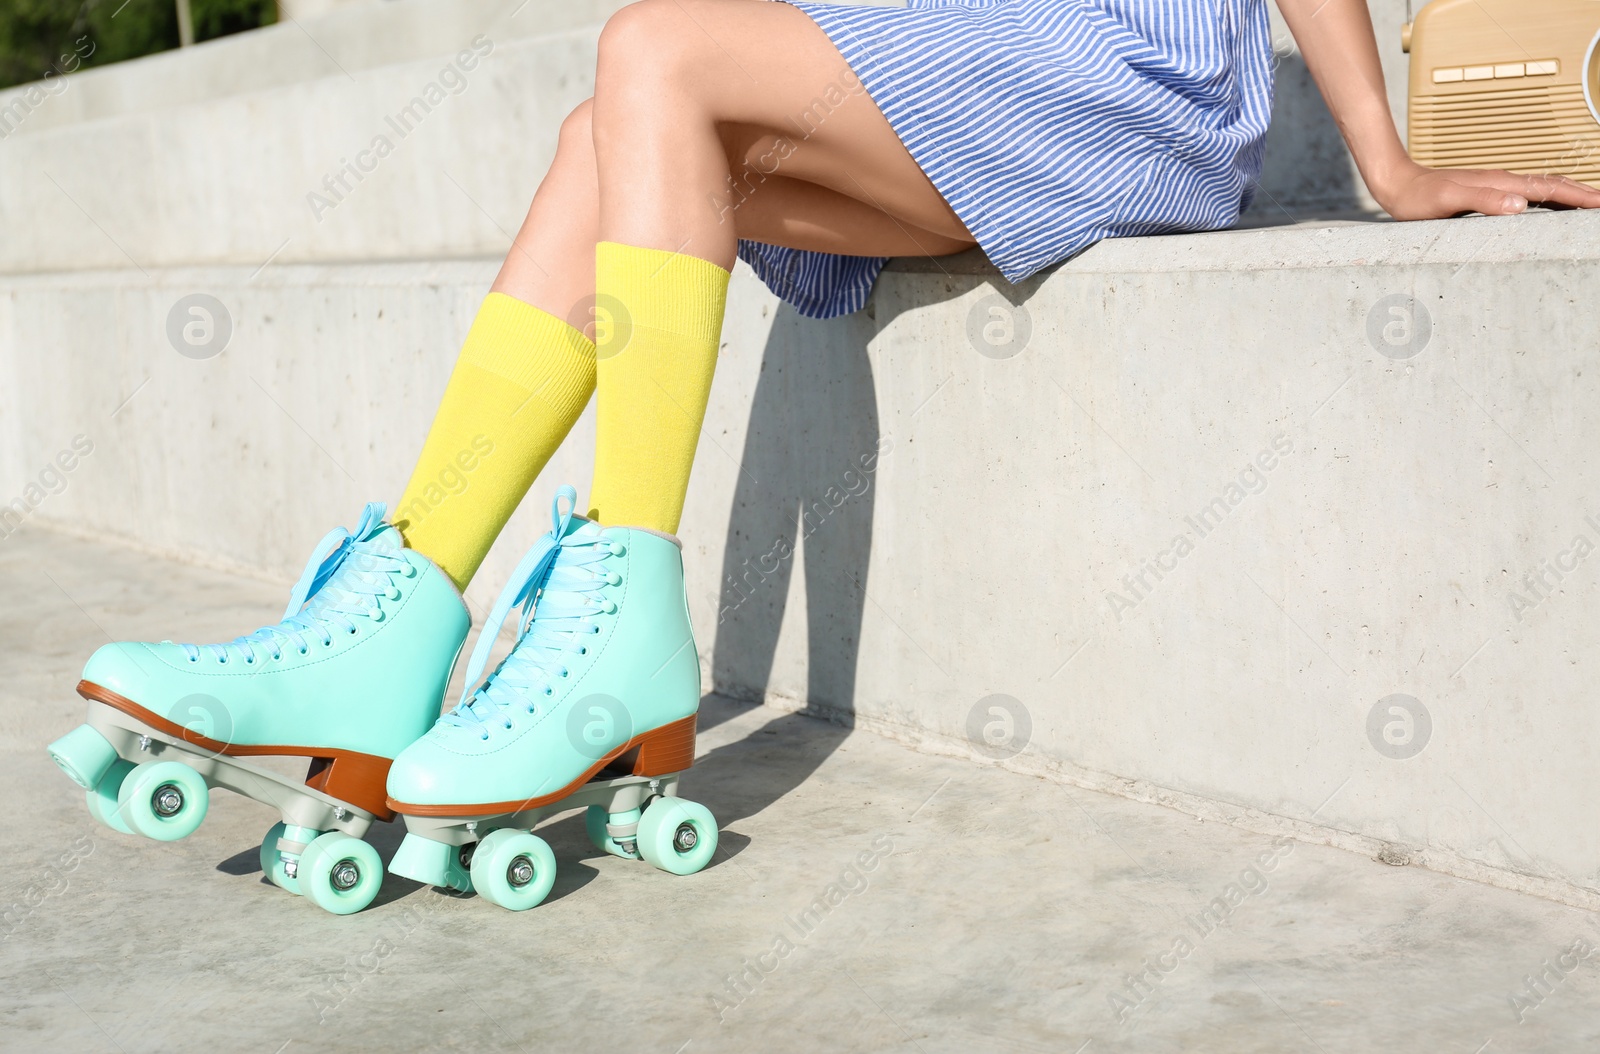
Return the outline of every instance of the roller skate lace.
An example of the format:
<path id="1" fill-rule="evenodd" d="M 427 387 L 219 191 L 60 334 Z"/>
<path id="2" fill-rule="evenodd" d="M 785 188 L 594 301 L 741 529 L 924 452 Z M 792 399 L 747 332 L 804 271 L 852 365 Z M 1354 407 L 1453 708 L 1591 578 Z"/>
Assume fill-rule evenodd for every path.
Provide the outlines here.
<path id="1" fill-rule="evenodd" d="M 397 600 L 400 595 L 394 577 L 413 578 L 417 570 L 398 553 L 398 532 L 384 524 L 385 505 L 378 503 L 368 504 L 355 532 L 337 527 L 321 540 L 292 592 L 282 621 L 226 643 L 178 644 L 191 663 L 199 663 L 205 654 L 223 666 L 236 658 L 251 666 L 263 656 L 280 661 L 286 644 L 305 656 L 314 642 L 330 647 L 336 633 L 357 634 L 356 618 L 381 623 L 386 616 L 381 599 Z"/>
<path id="2" fill-rule="evenodd" d="M 559 682 L 570 675 L 566 656 L 586 654 L 589 639 L 601 630 L 593 615 L 614 612 L 617 605 L 600 591 L 620 583 L 620 575 L 603 567 L 604 561 L 623 552 L 621 544 L 604 536 L 594 522 L 567 533 L 577 494 L 569 487 L 562 487 L 552 506 L 553 531 L 541 538 L 516 568 L 483 626 L 468 665 L 462 698 L 456 707 L 440 719 L 442 725 L 476 732 L 486 741 L 494 727 L 513 728 L 509 716 L 519 709 L 532 716 L 544 700 L 554 696 Z M 519 608 L 515 647 L 481 686 L 477 686 L 500 630 L 514 608 Z"/>

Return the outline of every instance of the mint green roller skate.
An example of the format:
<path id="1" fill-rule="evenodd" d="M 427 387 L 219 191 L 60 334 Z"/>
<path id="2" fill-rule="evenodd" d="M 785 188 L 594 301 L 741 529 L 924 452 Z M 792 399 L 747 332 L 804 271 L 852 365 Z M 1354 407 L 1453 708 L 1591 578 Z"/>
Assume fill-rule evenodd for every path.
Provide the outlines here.
<path id="1" fill-rule="evenodd" d="M 392 759 L 433 724 L 471 619 L 450 578 L 423 555 L 405 547 L 398 531 L 384 522 L 385 505 L 369 503 L 353 533 L 338 527 L 319 544 L 291 596 L 283 621 L 225 644 L 121 643 L 103 646 L 90 658 L 77 691 L 89 701 L 87 722 L 50 745 L 50 755 L 86 792 L 90 814 L 114 830 L 168 841 L 186 837 L 205 819 L 211 787 L 223 787 L 279 809 L 281 821 L 270 829 L 260 849 L 263 872 L 276 884 L 340 915 L 370 905 L 382 882 L 381 860 L 362 837 L 375 819 L 391 820 L 384 788 Z M 268 755 L 310 759 L 303 786 L 245 758 Z"/>
<path id="2" fill-rule="evenodd" d="M 680 547 L 676 539 L 649 530 L 602 526 L 573 514 L 576 491 L 563 486 L 553 502 L 553 529 L 525 556 L 497 601 L 471 654 L 462 701 L 397 757 L 388 777 L 389 807 L 403 815 L 408 832 L 389 870 L 431 885 L 471 890 L 511 911 L 532 908 L 547 896 L 555 879 L 555 857 L 545 841 L 530 831 L 543 817 L 578 806 L 588 806 L 588 830 L 598 848 L 681 875 L 705 868 L 717 846 L 717 828 L 709 809 L 677 797 L 678 776 L 693 763 L 700 681 L 698 659 L 688 618 Z M 503 621 L 520 604 L 516 647 L 480 687 L 478 682 Z"/>

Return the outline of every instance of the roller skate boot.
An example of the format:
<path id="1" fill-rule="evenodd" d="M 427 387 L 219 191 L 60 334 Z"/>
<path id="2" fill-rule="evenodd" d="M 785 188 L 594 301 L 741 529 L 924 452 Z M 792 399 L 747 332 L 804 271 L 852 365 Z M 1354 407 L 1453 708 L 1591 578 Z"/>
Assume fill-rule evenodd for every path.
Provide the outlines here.
<path id="1" fill-rule="evenodd" d="M 383 880 L 380 859 L 362 837 L 374 821 L 393 819 L 384 794 L 392 759 L 433 725 L 471 619 L 451 580 L 424 555 L 406 548 L 398 531 L 384 522 L 385 505 L 369 504 L 354 532 L 336 528 L 319 545 L 294 589 L 282 622 L 224 644 L 120 643 L 103 646 L 89 660 L 77 689 L 88 702 L 87 722 L 49 746 L 51 757 L 86 793 L 90 814 L 113 830 L 171 842 L 194 832 L 206 815 L 211 787 L 222 787 L 278 809 L 282 820 L 270 829 L 261 847 L 262 868 L 270 881 L 339 915 L 357 911 L 371 902 Z M 310 769 L 302 784 L 245 759 L 267 755 L 308 759 Z"/>
<path id="2" fill-rule="evenodd" d="M 463 699 L 424 736 L 401 752 L 388 776 L 389 807 L 403 816 L 408 832 L 389 870 L 431 885 L 470 890 L 511 911 L 532 908 L 547 896 L 555 879 L 555 855 L 532 829 L 545 816 L 586 805 L 588 830 L 598 849 L 683 875 L 706 867 L 717 847 L 717 828 L 709 809 L 677 796 L 679 777 L 693 762 L 700 679 L 685 597 L 681 547 L 675 538 L 644 529 L 603 526 L 573 514 L 576 493 L 563 486 L 552 505 L 553 529 L 524 557 L 490 613 L 469 662 Z M 516 609 L 516 646 L 480 685 L 496 635 Z"/>

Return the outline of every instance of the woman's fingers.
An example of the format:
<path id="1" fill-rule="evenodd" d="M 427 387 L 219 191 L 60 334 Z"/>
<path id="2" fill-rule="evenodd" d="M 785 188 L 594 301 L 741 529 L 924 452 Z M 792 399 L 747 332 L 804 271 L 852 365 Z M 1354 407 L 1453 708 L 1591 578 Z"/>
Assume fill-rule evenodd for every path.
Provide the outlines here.
<path id="1" fill-rule="evenodd" d="M 1525 176 L 1525 189 L 1521 191 L 1529 200 L 1563 204 L 1575 207 L 1600 207 L 1600 190 L 1563 176 Z"/>
<path id="2" fill-rule="evenodd" d="M 1440 189 L 1441 214 L 1447 216 L 1466 211 L 1473 211 L 1488 215 L 1509 215 L 1522 212 L 1527 208 L 1528 199 L 1516 192 L 1491 184 L 1487 185 L 1462 182 L 1450 177 Z"/>
<path id="3" fill-rule="evenodd" d="M 1509 215 L 1523 212 L 1533 203 L 1581 208 L 1600 208 L 1600 190 L 1564 176 L 1522 174 L 1503 170 L 1427 169 L 1417 166 L 1412 176 L 1392 197 L 1386 207 L 1397 220 L 1442 218 L 1470 211 L 1488 215 Z"/>
<path id="4" fill-rule="evenodd" d="M 1459 182 L 1463 176 L 1471 176 L 1473 182 L 1480 182 L 1510 193 L 1516 194 L 1530 201 L 1553 203 L 1577 207 L 1600 207 L 1600 191 L 1564 176 L 1552 175 L 1528 175 L 1499 170 L 1485 170 L 1451 174 Z"/>

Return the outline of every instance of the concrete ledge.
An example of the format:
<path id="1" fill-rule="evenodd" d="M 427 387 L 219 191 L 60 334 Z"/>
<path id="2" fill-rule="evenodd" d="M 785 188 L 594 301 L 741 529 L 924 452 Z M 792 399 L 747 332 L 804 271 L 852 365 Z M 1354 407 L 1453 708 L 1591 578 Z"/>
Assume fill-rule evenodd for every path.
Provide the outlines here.
<path id="1" fill-rule="evenodd" d="M 0 154 L 0 222 L 9 234 L 0 247 L 0 272 L 166 267 L 212 263 L 262 265 L 267 262 L 470 256 L 501 253 L 551 159 L 561 118 L 592 92 L 597 23 L 558 26 L 533 38 L 499 29 L 435 42 L 442 56 L 384 66 L 355 78 L 343 74 L 202 102 L 86 121 L 9 138 Z"/>
<path id="2" fill-rule="evenodd" d="M 889 270 L 865 313 L 823 324 L 796 318 L 741 270 L 735 277 L 723 354 L 683 529 L 708 687 L 876 729 L 939 751 L 980 749 L 1022 769 L 1451 871 L 1591 907 L 1600 884 L 1600 839 L 1585 818 L 1597 786 L 1591 694 L 1600 484 L 1591 451 L 1600 440 L 1593 316 L 1581 297 L 1600 277 L 1600 215 L 1538 214 L 1513 218 L 1242 232 L 1106 243 L 1017 290 L 972 273 Z M 79 434 L 95 444 L 22 526 L 51 522 L 288 578 L 319 534 L 372 498 L 395 498 L 494 261 L 178 269 L 8 277 L 0 285 L 0 498 L 23 496 Z M 235 326 L 226 352 L 202 361 L 178 354 L 165 333 L 172 305 L 193 291 L 219 297 Z M 470 595 L 482 603 L 542 526 L 543 500 L 519 513 Z M 587 483 L 593 424 L 587 417 L 536 487 Z"/>
<path id="3" fill-rule="evenodd" d="M 1018 288 L 1037 288 L 1048 276 L 1059 272 L 1088 274 L 1217 271 L 1248 272 L 1266 270 L 1441 264 L 1457 266 L 1541 259 L 1578 262 L 1593 259 L 1600 223 L 1596 213 L 1535 209 L 1524 217 L 1494 218 L 1473 215 L 1448 221 L 1399 223 L 1375 216 L 1316 222 L 1283 223 L 1189 235 L 1106 240 L 1075 258 L 1042 272 Z M 895 273 L 970 275 L 1005 281 L 978 249 L 948 257 L 895 259 L 885 269 Z"/>
<path id="4" fill-rule="evenodd" d="M 511 0 L 465 5 L 436 0 L 351 6 L 305 24 L 289 23 L 188 49 L 50 81 L 50 93 L 31 101 L 28 87 L 0 94 L 0 230 L 0 273 L 92 269 L 464 257 L 501 254 L 550 160 L 560 119 L 592 92 L 595 48 L 603 19 L 623 0 L 587 0 L 579 5 Z M 1259 192 L 1246 224 L 1281 223 L 1376 207 L 1360 186 L 1342 143 L 1282 24 L 1274 22 L 1280 57 L 1273 126 Z M 1404 128 L 1404 57 L 1397 52 L 1401 0 L 1374 2 L 1395 112 Z M 481 52 L 462 65 L 453 58 L 476 42 Z"/>
<path id="5" fill-rule="evenodd" d="M 254 31 L 223 37 L 180 51 L 169 51 L 109 66 L 91 68 L 37 83 L 45 98 L 25 85 L 0 91 L 0 138 L 23 136 L 92 120 L 133 115 L 327 78 L 351 79 L 383 66 L 449 54 L 482 33 L 503 40 L 542 35 L 603 22 L 624 0 L 565 0 L 561 4 L 519 0 L 476 0 L 468 5 L 455 0 L 367 0 L 311 18 L 288 20 Z"/>

